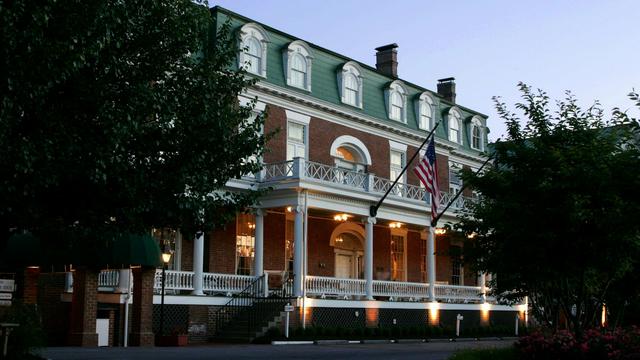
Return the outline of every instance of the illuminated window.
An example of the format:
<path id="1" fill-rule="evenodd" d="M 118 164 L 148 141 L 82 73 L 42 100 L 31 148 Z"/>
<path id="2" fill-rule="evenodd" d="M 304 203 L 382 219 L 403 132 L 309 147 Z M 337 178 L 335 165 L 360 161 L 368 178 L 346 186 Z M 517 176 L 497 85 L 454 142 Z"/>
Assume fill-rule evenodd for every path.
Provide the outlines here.
<path id="1" fill-rule="evenodd" d="M 285 258 L 286 260 L 285 271 L 287 271 L 290 279 L 293 275 L 294 243 L 294 220 L 286 219 L 285 236 Z"/>
<path id="2" fill-rule="evenodd" d="M 241 275 L 251 275 L 255 272 L 253 270 L 255 239 L 255 215 L 249 214 L 238 214 L 236 224 L 236 274 Z"/>
<path id="3" fill-rule="evenodd" d="M 421 282 L 426 283 L 427 281 L 426 259 L 426 252 L 427 254 L 426 246 L 427 242 L 426 239 L 421 239 L 420 244 L 420 264 L 421 278 Z"/>
<path id="4" fill-rule="evenodd" d="M 405 236 L 393 235 L 391 237 L 391 281 L 405 281 L 406 277 L 405 264 Z"/>

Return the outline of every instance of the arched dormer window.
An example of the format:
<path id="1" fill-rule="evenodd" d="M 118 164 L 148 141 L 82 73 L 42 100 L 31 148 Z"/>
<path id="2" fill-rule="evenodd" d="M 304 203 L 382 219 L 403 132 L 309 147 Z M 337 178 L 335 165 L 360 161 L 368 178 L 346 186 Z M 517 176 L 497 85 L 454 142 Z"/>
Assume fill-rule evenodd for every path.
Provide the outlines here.
<path id="1" fill-rule="evenodd" d="M 434 102 L 432 97 L 426 92 L 424 92 L 419 97 L 416 102 L 416 110 L 418 125 L 419 129 L 425 130 L 429 130 L 433 128 L 434 124 L 434 116 L 433 118 L 434 110 Z"/>
<path id="2" fill-rule="evenodd" d="M 470 126 L 471 142 L 470 140 L 471 148 L 480 151 L 484 151 L 484 128 L 481 121 L 479 117 L 474 116 L 471 121 Z"/>
<path id="3" fill-rule="evenodd" d="M 287 85 L 311 91 L 311 73 L 313 56 L 309 47 L 304 41 L 296 40 L 289 44 L 283 51 L 283 62 Z"/>
<path id="4" fill-rule="evenodd" d="M 344 64 L 341 70 L 338 71 L 338 87 L 340 92 L 341 100 L 343 103 L 357 107 L 362 109 L 362 96 L 363 84 L 362 71 L 360 67 L 357 63 L 351 61 Z"/>
<path id="5" fill-rule="evenodd" d="M 391 83 L 389 87 L 385 91 L 385 101 L 387 106 L 388 116 L 390 119 L 406 123 L 406 109 L 407 95 L 408 93 L 402 82 L 396 80 Z"/>
<path id="6" fill-rule="evenodd" d="M 451 108 L 448 114 L 447 119 L 448 126 L 449 132 L 449 140 L 456 143 L 460 144 L 462 143 L 461 128 L 461 115 L 459 111 L 455 108 Z"/>
<path id="7" fill-rule="evenodd" d="M 243 68 L 248 72 L 262 77 L 266 77 L 267 61 L 267 47 L 269 42 L 268 35 L 264 29 L 260 25 L 253 23 L 247 23 L 240 29 L 239 44 L 240 53 L 238 57 L 239 61 L 238 68 Z"/>

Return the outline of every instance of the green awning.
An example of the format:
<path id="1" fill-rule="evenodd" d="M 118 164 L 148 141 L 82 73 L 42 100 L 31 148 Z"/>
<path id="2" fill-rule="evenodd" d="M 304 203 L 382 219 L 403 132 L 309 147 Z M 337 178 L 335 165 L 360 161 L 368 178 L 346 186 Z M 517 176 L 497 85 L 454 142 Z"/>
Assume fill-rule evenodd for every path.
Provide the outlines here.
<path id="1" fill-rule="evenodd" d="M 153 267 L 162 266 L 161 252 L 157 242 L 150 234 L 136 234 L 126 233 L 115 236 L 109 245 L 109 251 L 110 257 L 108 261 L 110 267 L 127 267 L 130 265 L 136 265 Z"/>
<path id="2" fill-rule="evenodd" d="M 42 250 L 40 239 L 30 233 L 26 232 L 27 233 L 18 233 L 11 235 L 7 241 L 6 247 L 2 255 L 2 259 L 5 264 L 16 266 L 24 266 L 39 265 L 42 259 L 43 249 Z"/>

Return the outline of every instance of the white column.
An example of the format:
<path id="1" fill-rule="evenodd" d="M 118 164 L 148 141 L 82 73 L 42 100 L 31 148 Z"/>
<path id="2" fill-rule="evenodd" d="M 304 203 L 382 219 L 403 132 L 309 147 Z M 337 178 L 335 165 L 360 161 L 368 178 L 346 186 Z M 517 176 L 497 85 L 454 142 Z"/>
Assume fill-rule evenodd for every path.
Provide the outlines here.
<path id="1" fill-rule="evenodd" d="M 428 273 L 428 281 L 429 285 L 430 301 L 434 302 L 436 301 L 435 294 L 435 284 L 436 280 L 435 265 L 435 227 L 430 225 L 427 241 L 427 255 L 426 257 Z"/>
<path id="2" fill-rule="evenodd" d="M 119 270 L 119 274 L 118 283 L 116 291 L 118 293 L 128 293 L 129 287 L 129 276 L 130 270 L 131 269 L 127 268 L 125 269 L 121 269 Z"/>
<path id="3" fill-rule="evenodd" d="M 265 211 L 262 209 L 256 209 L 255 216 L 255 247 L 254 270 L 254 274 L 257 276 L 262 276 L 264 273 L 264 235 L 264 219 Z"/>
<path id="4" fill-rule="evenodd" d="M 373 227 L 376 222 L 376 217 L 369 217 L 366 219 L 365 230 L 365 242 L 364 257 L 365 255 L 364 264 L 364 273 L 366 284 L 366 296 L 368 300 L 373 300 Z"/>
<path id="5" fill-rule="evenodd" d="M 294 270 L 294 295 L 298 297 L 302 296 L 302 291 L 304 279 L 303 269 L 304 259 L 303 228 L 304 230 L 303 221 L 304 212 L 302 206 L 296 206 L 294 210 L 295 214 L 294 223 L 294 262 L 293 266 Z"/>
<path id="6" fill-rule="evenodd" d="M 482 272 L 479 277 L 479 285 L 481 289 L 482 304 L 486 302 L 486 273 Z"/>
<path id="7" fill-rule="evenodd" d="M 197 232 L 194 240 L 193 253 L 193 261 L 194 279 L 193 277 L 194 290 L 192 291 L 192 295 L 204 295 L 203 288 L 203 272 L 204 250 L 204 232 L 201 231 Z"/>

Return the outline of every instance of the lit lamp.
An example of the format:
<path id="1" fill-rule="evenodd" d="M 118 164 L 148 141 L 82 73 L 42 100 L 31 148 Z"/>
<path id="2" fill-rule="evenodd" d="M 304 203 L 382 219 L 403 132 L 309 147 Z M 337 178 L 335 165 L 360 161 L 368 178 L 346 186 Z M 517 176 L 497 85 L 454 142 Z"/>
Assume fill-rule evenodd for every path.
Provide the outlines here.
<path id="1" fill-rule="evenodd" d="M 170 260 L 172 255 L 170 251 L 165 250 L 162 254 L 162 258 L 163 264 L 162 270 L 161 293 L 161 297 L 160 320 L 160 335 L 163 336 L 164 334 L 164 305 L 165 287 L 165 283 L 166 269 Z"/>

